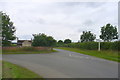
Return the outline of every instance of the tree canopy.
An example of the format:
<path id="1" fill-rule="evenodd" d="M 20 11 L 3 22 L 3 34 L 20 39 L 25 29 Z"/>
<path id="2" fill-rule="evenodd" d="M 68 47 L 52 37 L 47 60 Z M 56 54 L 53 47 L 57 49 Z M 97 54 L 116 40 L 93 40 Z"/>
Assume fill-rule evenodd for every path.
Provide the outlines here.
<path id="1" fill-rule="evenodd" d="M 64 42 L 66 44 L 73 42 L 69 39 L 65 39 Z"/>
<path id="2" fill-rule="evenodd" d="M 100 38 L 106 42 L 112 41 L 114 39 L 118 39 L 118 35 L 117 28 L 116 27 L 111 25 L 112 24 L 106 24 L 105 26 L 101 27 L 101 33 Z"/>
<path id="3" fill-rule="evenodd" d="M 10 21 L 10 19 L 8 15 L 5 14 L 7 13 L 0 12 L 0 15 L 2 19 L 1 20 L 2 26 L 1 24 L 2 28 L 2 45 L 5 46 L 10 46 L 11 45 L 11 41 L 16 39 L 16 36 L 14 34 L 16 30 L 14 26 L 13 27 L 13 23 L 14 22 Z"/>
<path id="4" fill-rule="evenodd" d="M 61 39 L 60 41 L 59 39 L 58 44 L 63 44 L 64 43 Z"/>
<path id="5" fill-rule="evenodd" d="M 86 32 L 88 31 L 83 31 L 83 33 L 80 38 L 81 42 L 90 42 L 95 40 L 96 36 L 92 33 L 91 32 L 91 31 Z"/>
<path id="6" fill-rule="evenodd" d="M 40 33 L 38 34 L 33 35 L 34 37 L 32 45 L 35 46 L 45 46 L 50 47 L 55 45 L 56 44 L 56 40 L 51 36 L 48 36 L 42 33 L 43 34 Z"/>

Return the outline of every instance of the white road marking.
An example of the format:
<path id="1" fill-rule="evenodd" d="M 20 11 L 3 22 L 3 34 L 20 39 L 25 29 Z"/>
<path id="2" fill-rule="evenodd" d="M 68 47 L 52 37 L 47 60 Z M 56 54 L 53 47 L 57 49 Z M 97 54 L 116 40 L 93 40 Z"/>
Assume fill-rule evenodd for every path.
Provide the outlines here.
<path id="1" fill-rule="evenodd" d="M 87 59 L 89 59 L 89 57 L 84 57 Z"/>
<path id="2" fill-rule="evenodd" d="M 69 56 L 72 56 L 70 53 Z"/>
<path id="3" fill-rule="evenodd" d="M 84 56 L 78 56 L 70 54 L 68 55 L 71 57 L 82 58 L 88 59 L 92 59 L 92 58 Z"/>

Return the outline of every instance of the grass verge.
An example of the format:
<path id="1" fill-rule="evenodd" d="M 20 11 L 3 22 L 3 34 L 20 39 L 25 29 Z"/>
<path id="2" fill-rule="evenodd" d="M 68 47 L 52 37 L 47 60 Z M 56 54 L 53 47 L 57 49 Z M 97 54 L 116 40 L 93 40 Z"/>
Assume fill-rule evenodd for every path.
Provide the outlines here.
<path id="1" fill-rule="evenodd" d="M 3 61 L 2 66 L 3 66 L 2 69 L 3 70 L 2 77 L 5 78 L 40 78 L 40 80 L 43 80 L 43 78 L 37 74 L 27 69 L 22 67 L 15 64 L 13 64 L 9 62 Z"/>
<path id="2" fill-rule="evenodd" d="M 88 55 L 93 56 L 100 58 L 101 58 L 113 61 L 120 62 L 120 55 L 117 54 L 120 54 L 120 52 L 116 51 L 104 50 L 99 51 L 95 50 L 86 50 L 74 48 L 61 47 L 57 47 L 57 49 L 61 49 L 75 52 Z"/>

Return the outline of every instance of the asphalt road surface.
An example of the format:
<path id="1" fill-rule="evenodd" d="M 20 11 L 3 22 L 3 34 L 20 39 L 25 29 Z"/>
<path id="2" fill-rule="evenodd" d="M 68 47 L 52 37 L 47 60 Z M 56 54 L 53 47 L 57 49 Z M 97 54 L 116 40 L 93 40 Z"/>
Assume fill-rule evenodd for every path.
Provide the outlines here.
<path id="1" fill-rule="evenodd" d="M 98 58 L 93 57 L 91 56 L 85 55 L 78 53 L 73 52 L 59 49 L 54 49 L 58 51 L 59 52 L 57 52 L 46 54 L 17 54 L 3 55 L 3 60 L 11 62 L 27 68 L 44 77 L 45 78 L 118 78 L 118 63 L 116 62 L 106 60 Z"/>

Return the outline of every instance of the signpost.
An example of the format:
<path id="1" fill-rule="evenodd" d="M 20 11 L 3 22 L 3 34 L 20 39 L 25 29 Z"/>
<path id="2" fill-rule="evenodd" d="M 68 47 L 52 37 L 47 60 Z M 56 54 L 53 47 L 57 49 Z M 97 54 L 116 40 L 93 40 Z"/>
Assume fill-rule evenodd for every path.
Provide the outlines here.
<path id="1" fill-rule="evenodd" d="M 101 40 L 100 39 L 96 39 L 96 40 L 98 43 L 98 51 L 100 51 L 101 47 L 100 49 L 100 44 Z"/>

